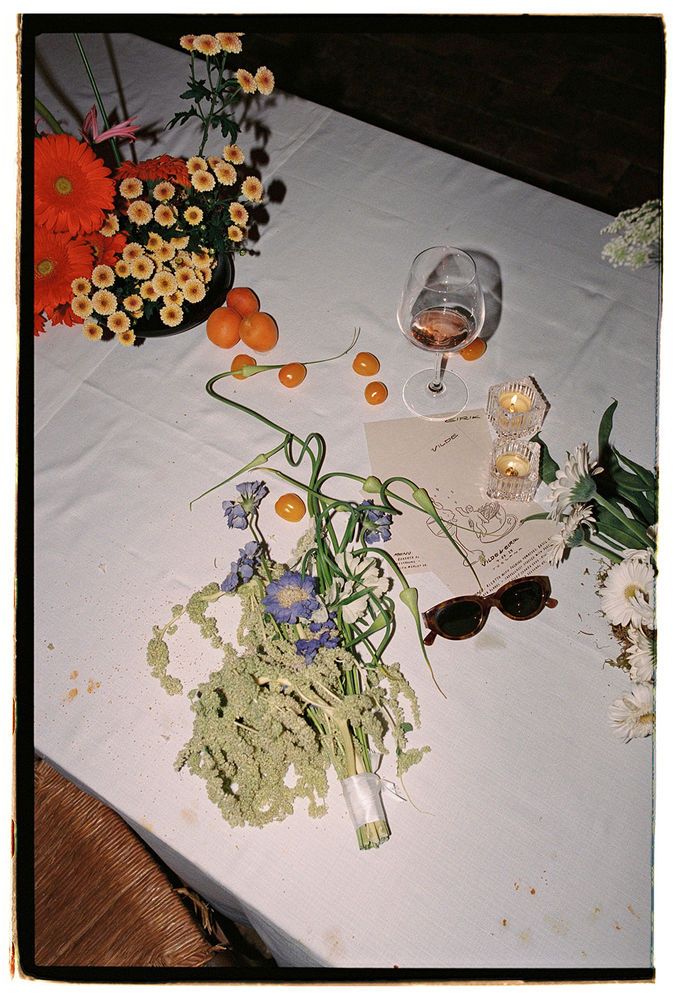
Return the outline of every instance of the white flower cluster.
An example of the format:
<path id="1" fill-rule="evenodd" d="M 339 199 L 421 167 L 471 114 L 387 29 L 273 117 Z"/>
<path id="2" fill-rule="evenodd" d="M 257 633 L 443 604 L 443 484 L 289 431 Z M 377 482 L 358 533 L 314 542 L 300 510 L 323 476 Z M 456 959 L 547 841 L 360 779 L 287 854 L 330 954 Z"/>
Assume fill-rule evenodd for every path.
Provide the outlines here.
<path id="1" fill-rule="evenodd" d="M 607 243 L 602 250 L 602 256 L 615 267 L 624 266 L 636 270 L 650 263 L 658 261 L 660 257 L 662 218 L 662 207 L 660 199 L 653 199 L 638 207 L 621 212 L 612 223 L 602 229 L 601 233 L 617 234 L 615 238 Z"/>

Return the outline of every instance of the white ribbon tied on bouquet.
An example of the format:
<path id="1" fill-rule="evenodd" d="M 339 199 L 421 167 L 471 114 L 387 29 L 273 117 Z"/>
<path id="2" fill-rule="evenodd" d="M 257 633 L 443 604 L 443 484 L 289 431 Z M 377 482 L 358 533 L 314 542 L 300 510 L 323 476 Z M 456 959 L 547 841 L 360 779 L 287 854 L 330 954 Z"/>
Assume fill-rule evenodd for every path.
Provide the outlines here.
<path id="1" fill-rule="evenodd" d="M 404 797 L 399 794 L 393 782 L 386 781 L 375 774 L 370 772 L 354 775 L 341 780 L 342 790 L 349 814 L 356 830 L 360 827 L 368 823 L 385 820 L 385 813 L 381 798 L 381 790 L 383 786 L 398 798 L 405 801 Z"/>

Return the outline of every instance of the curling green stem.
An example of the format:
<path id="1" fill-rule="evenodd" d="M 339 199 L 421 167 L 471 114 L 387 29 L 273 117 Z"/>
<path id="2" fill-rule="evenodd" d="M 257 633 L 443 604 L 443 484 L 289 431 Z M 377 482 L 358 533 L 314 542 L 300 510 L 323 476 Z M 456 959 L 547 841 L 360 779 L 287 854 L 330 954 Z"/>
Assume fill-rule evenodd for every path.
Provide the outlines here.
<path id="1" fill-rule="evenodd" d="M 35 107 L 40 116 L 47 122 L 54 133 L 58 134 L 62 134 L 64 130 L 56 119 L 41 101 L 36 97 L 34 100 Z"/>
<path id="2" fill-rule="evenodd" d="M 100 113 L 102 122 L 104 126 L 104 130 L 108 130 L 110 126 L 109 122 L 97 84 L 80 38 L 78 33 L 74 32 L 74 37 L 94 94 L 94 97 Z M 112 150 L 116 165 L 119 166 L 122 162 L 115 139 L 112 136 L 109 141 Z"/>

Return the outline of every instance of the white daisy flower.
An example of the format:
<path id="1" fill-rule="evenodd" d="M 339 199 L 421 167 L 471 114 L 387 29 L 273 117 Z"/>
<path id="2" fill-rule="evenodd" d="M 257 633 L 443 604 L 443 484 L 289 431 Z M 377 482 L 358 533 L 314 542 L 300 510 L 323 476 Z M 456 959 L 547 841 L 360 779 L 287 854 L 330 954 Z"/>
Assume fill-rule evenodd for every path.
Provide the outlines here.
<path id="1" fill-rule="evenodd" d="M 610 724 L 614 727 L 616 734 L 626 742 L 636 737 L 645 737 L 652 734 L 654 719 L 653 688 L 651 684 L 635 684 L 631 692 L 614 701 L 609 710 Z"/>
<path id="2" fill-rule="evenodd" d="M 392 580 L 383 574 L 379 561 L 373 557 L 353 555 L 351 550 L 336 555 L 337 565 L 347 578 L 346 580 L 335 578 L 326 597 L 327 604 L 332 605 L 353 597 L 349 602 L 341 605 L 342 615 L 345 622 L 352 624 L 362 617 L 367 608 L 370 595 L 381 596 L 389 589 Z"/>
<path id="3" fill-rule="evenodd" d="M 559 519 L 560 531 L 549 539 L 552 549 L 548 560 L 555 566 L 559 565 L 568 549 L 580 545 L 587 537 L 583 526 L 591 524 L 595 522 L 591 507 L 587 505 L 575 504 L 565 518 L 562 514 Z"/>
<path id="4" fill-rule="evenodd" d="M 609 570 L 601 592 L 601 607 L 610 623 L 614 625 L 653 626 L 654 622 L 653 594 L 654 586 L 654 570 L 651 564 L 636 558 L 630 558 L 612 566 Z"/>
<path id="5" fill-rule="evenodd" d="M 650 638 L 639 628 L 629 627 L 628 632 L 629 644 L 626 651 L 630 666 L 630 678 L 637 683 L 647 683 L 652 681 L 655 667 L 655 645 L 654 640 Z"/>
<path id="6" fill-rule="evenodd" d="M 581 503 L 591 499 L 595 492 L 595 485 L 592 475 L 603 471 L 592 458 L 587 444 L 583 443 L 578 446 L 573 454 L 567 452 L 567 461 L 562 469 L 557 470 L 555 482 L 550 483 L 550 498 L 553 504 L 553 515 L 556 519 L 570 503 Z"/>

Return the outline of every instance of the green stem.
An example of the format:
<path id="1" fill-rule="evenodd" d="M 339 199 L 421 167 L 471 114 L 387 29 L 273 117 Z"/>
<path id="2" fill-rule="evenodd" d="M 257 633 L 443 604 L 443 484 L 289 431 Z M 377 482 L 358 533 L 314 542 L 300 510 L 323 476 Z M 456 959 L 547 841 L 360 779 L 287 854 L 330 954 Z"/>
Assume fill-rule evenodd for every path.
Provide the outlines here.
<path id="1" fill-rule="evenodd" d="M 101 115 L 101 119 L 106 131 L 110 126 L 100 94 L 91 68 L 78 33 L 74 32 L 74 37 L 92 88 L 97 106 Z M 122 161 L 114 138 L 110 138 L 109 141 L 117 167 Z"/>
<path id="2" fill-rule="evenodd" d="M 64 131 L 60 124 L 42 102 L 36 97 L 34 101 L 35 107 L 40 116 L 47 122 L 54 133 L 58 134 L 62 134 Z"/>
<path id="3" fill-rule="evenodd" d="M 617 553 L 603 546 L 601 546 L 587 539 L 585 539 L 581 544 L 587 548 L 614 563 L 618 563 L 622 562 L 622 557 Z"/>

